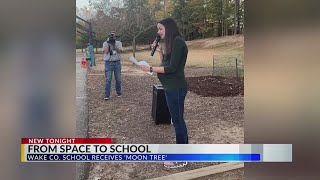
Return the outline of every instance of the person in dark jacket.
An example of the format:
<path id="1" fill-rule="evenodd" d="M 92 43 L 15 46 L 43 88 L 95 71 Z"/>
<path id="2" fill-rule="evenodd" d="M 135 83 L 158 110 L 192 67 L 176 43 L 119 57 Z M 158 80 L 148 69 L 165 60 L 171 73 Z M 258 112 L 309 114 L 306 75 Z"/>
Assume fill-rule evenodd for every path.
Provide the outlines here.
<path id="1" fill-rule="evenodd" d="M 179 32 L 178 28 L 175 22 L 172 18 L 166 18 L 158 22 L 157 26 L 158 30 L 158 33 L 164 41 L 165 48 L 163 50 L 161 45 L 159 43 L 157 49 L 161 60 L 161 64 L 159 67 L 155 67 L 142 65 L 140 66 L 142 70 L 147 71 L 153 72 L 157 73 L 158 78 L 164 88 L 165 95 L 167 102 L 168 107 L 172 118 L 172 122 L 175 129 L 176 139 L 176 144 L 188 144 L 188 134 L 186 124 L 184 118 L 184 104 L 188 89 L 184 71 L 187 58 L 188 50 L 187 46 L 184 40 L 181 36 Z M 171 168 L 182 167 L 188 164 L 185 162 L 165 162 L 165 167 Z M 151 46 L 154 47 L 156 42 Z"/>

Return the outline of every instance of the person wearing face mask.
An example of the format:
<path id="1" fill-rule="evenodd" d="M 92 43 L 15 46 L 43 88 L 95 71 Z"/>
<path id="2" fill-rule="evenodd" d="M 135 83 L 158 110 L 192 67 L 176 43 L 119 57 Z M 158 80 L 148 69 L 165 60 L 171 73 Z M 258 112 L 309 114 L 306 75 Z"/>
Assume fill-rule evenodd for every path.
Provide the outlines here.
<path id="1" fill-rule="evenodd" d="M 184 104 L 188 89 L 184 71 L 187 58 L 188 50 L 187 46 L 184 40 L 181 36 L 178 29 L 177 25 L 172 18 L 166 18 L 158 22 L 157 26 L 159 35 L 164 41 L 165 49 L 158 43 L 156 51 L 157 49 L 161 62 L 160 66 L 156 67 L 141 65 L 141 69 L 145 71 L 155 72 L 164 89 L 166 99 L 170 114 L 172 118 L 172 122 L 175 130 L 176 140 L 176 144 L 188 144 L 188 133 L 186 125 L 184 118 Z M 182 167 L 188 164 L 186 162 L 165 162 L 164 165 L 165 167 L 170 168 Z M 157 43 L 155 41 L 152 46 L 154 47 Z"/>

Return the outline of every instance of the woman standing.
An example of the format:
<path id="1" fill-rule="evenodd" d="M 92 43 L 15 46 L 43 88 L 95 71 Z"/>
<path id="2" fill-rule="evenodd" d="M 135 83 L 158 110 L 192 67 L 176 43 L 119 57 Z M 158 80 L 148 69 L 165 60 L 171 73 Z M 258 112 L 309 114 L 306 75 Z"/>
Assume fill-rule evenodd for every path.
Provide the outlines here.
<path id="1" fill-rule="evenodd" d="M 184 118 L 184 105 L 185 99 L 187 92 L 187 82 L 185 78 L 184 70 L 188 53 L 188 49 L 184 40 L 181 36 L 179 32 L 178 28 L 174 20 L 170 18 L 166 18 L 157 23 L 158 33 L 164 41 L 165 46 L 164 51 L 159 43 L 157 49 L 161 60 L 161 65 L 158 67 L 147 66 L 141 65 L 142 70 L 152 72 L 156 72 L 159 79 L 164 88 L 165 95 L 167 102 L 168 107 L 171 115 L 173 125 L 175 129 L 176 139 L 176 144 L 188 144 L 188 134 L 187 129 Z M 164 165 L 169 168 L 183 167 L 183 166 L 187 165 L 187 162 L 165 162 Z M 154 41 L 153 47 L 156 45 Z"/>

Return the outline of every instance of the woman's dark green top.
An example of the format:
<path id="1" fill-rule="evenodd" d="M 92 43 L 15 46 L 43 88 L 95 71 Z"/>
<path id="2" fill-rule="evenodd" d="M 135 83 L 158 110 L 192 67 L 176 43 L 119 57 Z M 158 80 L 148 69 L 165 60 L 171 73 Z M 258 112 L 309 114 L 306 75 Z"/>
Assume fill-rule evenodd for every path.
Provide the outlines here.
<path id="1" fill-rule="evenodd" d="M 168 56 L 164 55 L 164 59 L 162 60 L 161 64 L 164 68 L 164 73 L 158 73 L 158 78 L 165 89 L 169 90 L 172 89 L 183 88 L 187 88 L 187 82 L 185 78 L 184 70 L 186 62 L 188 51 L 187 45 L 186 44 L 184 40 L 180 37 L 176 37 L 173 42 L 171 51 L 171 55 Z"/>

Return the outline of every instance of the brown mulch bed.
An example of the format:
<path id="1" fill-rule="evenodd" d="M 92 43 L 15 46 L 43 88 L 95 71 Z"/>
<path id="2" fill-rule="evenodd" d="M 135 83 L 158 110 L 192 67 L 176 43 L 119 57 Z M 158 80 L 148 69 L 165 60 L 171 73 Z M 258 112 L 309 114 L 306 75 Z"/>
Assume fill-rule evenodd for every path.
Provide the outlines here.
<path id="1" fill-rule="evenodd" d="M 228 97 L 233 96 L 244 95 L 244 83 L 242 78 L 229 78 L 217 76 L 202 76 L 198 77 L 188 77 L 187 79 L 189 87 L 189 90 L 201 96 L 206 97 Z"/>

